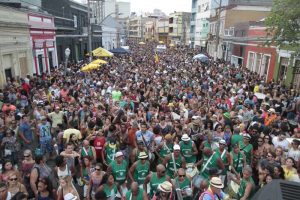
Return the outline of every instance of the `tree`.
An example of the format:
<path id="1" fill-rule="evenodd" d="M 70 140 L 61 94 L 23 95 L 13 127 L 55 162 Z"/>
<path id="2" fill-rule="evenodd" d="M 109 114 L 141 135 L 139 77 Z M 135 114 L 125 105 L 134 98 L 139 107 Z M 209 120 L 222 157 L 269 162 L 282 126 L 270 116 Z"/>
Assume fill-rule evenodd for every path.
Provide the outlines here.
<path id="1" fill-rule="evenodd" d="M 297 52 L 295 53 L 300 53 L 300 11 L 299 6 L 300 0 L 275 0 L 272 8 L 271 13 L 266 20 L 266 24 L 269 28 L 267 30 L 268 34 L 272 39 L 267 43 L 271 44 L 272 43 L 281 46 L 285 46 L 287 45 L 293 48 Z"/>

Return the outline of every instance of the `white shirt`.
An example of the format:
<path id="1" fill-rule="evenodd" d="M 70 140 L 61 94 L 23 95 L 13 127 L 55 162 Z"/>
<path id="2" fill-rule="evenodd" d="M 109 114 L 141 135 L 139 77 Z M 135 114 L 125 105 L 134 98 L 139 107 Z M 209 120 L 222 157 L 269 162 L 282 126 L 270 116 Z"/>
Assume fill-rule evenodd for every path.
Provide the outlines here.
<path id="1" fill-rule="evenodd" d="M 281 141 L 279 141 L 278 137 L 274 137 L 272 140 L 272 144 L 273 143 L 275 148 L 280 147 L 281 147 L 285 150 L 287 150 L 289 145 L 289 144 L 288 140 L 285 139 Z"/>
<path id="2" fill-rule="evenodd" d="M 298 162 L 300 155 L 300 150 L 298 149 L 295 150 L 292 148 L 288 151 L 287 156 L 287 157 L 291 157 L 294 158 L 295 161 Z"/>

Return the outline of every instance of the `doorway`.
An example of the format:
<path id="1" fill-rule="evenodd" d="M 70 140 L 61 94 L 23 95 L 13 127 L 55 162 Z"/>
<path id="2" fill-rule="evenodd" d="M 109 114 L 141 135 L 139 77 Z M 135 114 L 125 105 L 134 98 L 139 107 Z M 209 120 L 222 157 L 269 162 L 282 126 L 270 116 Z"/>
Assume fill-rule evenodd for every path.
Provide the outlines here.
<path id="1" fill-rule="evenodd" d="M 38 58 L 39 70 L 40 74 L 39 72 L 40 76 L 43 72 L 43 56 L 41 54 L 37 56 L 39 57 Z"/>

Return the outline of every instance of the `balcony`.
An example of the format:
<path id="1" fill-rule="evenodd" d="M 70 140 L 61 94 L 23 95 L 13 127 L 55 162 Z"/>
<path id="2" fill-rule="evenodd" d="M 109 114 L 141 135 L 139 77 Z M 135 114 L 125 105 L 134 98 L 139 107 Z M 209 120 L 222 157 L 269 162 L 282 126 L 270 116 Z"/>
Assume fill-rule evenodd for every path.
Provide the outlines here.
<path id="1" fill-rule="evenodd" d="M 190 21 L 190 25 L 193 26 L 195 26 L 195 21 Z"/>

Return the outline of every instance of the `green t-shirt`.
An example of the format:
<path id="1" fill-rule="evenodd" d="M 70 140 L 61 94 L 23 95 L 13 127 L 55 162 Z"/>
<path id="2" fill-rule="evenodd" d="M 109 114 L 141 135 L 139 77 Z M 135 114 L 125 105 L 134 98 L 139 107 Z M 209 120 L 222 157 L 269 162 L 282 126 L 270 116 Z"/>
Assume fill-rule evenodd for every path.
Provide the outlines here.
<path id="1" fill-rule="evenodd" d="M 238 199 L 242 198 L 245 192 L 248 181 L 244 180 L 246 179 L 241 179 L 240 188 L 239 186 L 238 195 Z M 248 196 L 247 200 L 250 200 L 254 193 L 255 189 L 255 184 L 251 176 L 249 180 L 252 185 L 252 187 L 249 197 Z"/>
<path id="2" fill-rule="evenodd" d="M 217 153 L 219 158 L 220 157 L 223 163 L 223 164 L 228 163 L 228 160 L 226 154 L 227 156 L 228 151 L 226 149 L 221 153 L 219 149 L 217 149 L 216 151 L 216 155 Z M 228 168 L 228 166 L 226 166 L 223 171 L 222 174 L 224 174 L 222 175 L 227 174 Z"/>
<path id="3" fill-rule="evenodd" d="M 176 177 L 175 176 L 175 171 L 172 157 L 172 153 L 170 156 L 171 157 L 168 162 L 167 165 L 167 174 L 172 178 Z M 177 171 L 180 167 L 181 169 L 182 163 L 182 159 L 181 155 L 177 158 L 174 157 L 176 166 Z"/>
<path id="4" fill-rule="evenodd" d="M 179 180 L 177 176 L 175 179 L 176 183 L 176 185 L 178 185 L 181 190 L 184 190 L 188 188 L 191 188 L 191 182 L 186 176 L 183 182 L 179 182 Z M 187 196 L 183 196 L 183 200 L 192 200 L 192 197 Z"/>
<path id="5" fill-rule="evenodd" d="M 184 141 L 180 141 L 179 143 L 181 150 L 181 152 L 186 161 L 186 163 L 195 163 L 196 161 L 196 157 L 197 156 L 193 155 L 193 151 L 192 149 L 193 145 L 193 141 L 190 140 L 187 144 Z"/>
<path id="6" fill-rule="evenodd" d="M 202 172 L 201 175 L 206 179 L 210 178 L 209 177 L 209 170 L 214 167 L 217 168 L 218 168 L 217 165 L 217 160 L 219 157 L 220 156 L 216 153 L 215 152 L 207 165 L 205 169 L 203 169 L 206 164 L 208 161 L 210 157 L 209 155 L 209 157 L 205 155 L 203 155 L 203 159 L 204 161 L 201 168 L 200 172 Z"/>
<path id="7" fill-rule="evenodd" d="M 114 160 L 115 156 L 115 154 L 117 150 L 116 148 L 112 148 L 108 145 L 105 146 L 106 161 L 109 166 Z"/>
<path id="8" fill-rule="evenodd" d="M 103 185 L 103 190 L 105 193 L 107 198 L 113 197 L 114 198 L 118 192 L 117 187 L 117 185 L 115 184 L 113 184 L 112 188 L 108 188 L 110 187 L 106 184 Z"/>
<path id="9" fill-rule="evenodd" d="M 173 145 L 175 144 L 171 143 L 167 144 L 165 143 L 161 149 L 158 151 L 160 152 L 158 152 L 161 158 L 165 158 L 166 156 L 172 152 L 173 148 Z M 162 161 L 163 160 L 159 159 L 159 164 L 163 163 L 162 162 Z"/>
<path id="10" fill-rule="evenodd" d="M 243 151 L 245 155 L 246 159 L 246 163 L 247 165 L 251 165 L 252 151 L 253 147 L 252 144 L 248 144 L 247 147 L 242 140 L 239 144 L 240 144 L 240 148 L 242 152 Z"/>
<path id="11" fill-rule="evenodd" d="M 240 152 L 237 154 L 232 151 L 231 152 L 231 153 L 233 161 L 233 166 L 236 171 L 240 174 L 242 173 L 243 165 L 243 156 L 241 152 Z"/>
<path id="12" fill-rule="evenodd" d="M 147 161 L 143 164 L 142 165 L 141 160 L 138 160 L 137 163 L 137 165 L 134 172 L 134 179 L 139 185 L 144 183 L 144 181 L 149 172 L 150 167 L 150 163 L 151 162 Z"/>
<path id="13" fill-rule="evenodd" d="M 231 147 L 232 149 L 234 145 L 240 143 L 238 142 L 243 141 L 243 136 L 238 134 L 233 134 L 231 137 Z"/>
<path id="14" fill-rule="evenodd" d="M 127 167 L 128 165 L 126 161 L 124 159 L 121 164 L 117 164 L 116 160 L 115 162 L 114 160 L 111 164 L 112 169 L 112 173 L 116 181 L 117 182 L 121 184 L 122 184 L 126 181 L 127 171 L 128 173 Z"/>
<path id="15" fill-rule="evenodd" d="M 130 190 L 127 192 L 125 198 L 126 196 L 126 200 L 143 200 L 143 196 L 144 190 L 140 188 L 139 189 L 138 193 L 136 197 L 133 197 L 132 194 L 131 190 Z"/>
<path id="16" fill-rule="evenodd" d="M 115 101 L 120 101 L 122 96 L 122 95 L 121 91 L 117 90 L 113 90 L 115 91 L 112 91 L 112 99 Z"/>
<path id="17" fill-rule="evenodd" d="M 159 184 L 164 183 L 162 182 L 166 181 L 166 176 L 164 176 L 160 178 L 157 177 L 157 173 L 155 172 L 154 174 L 153 172 L 150 180 L 150 197 L 152 198 L 155 193 L 157 192 L 157 188 Z"/>

